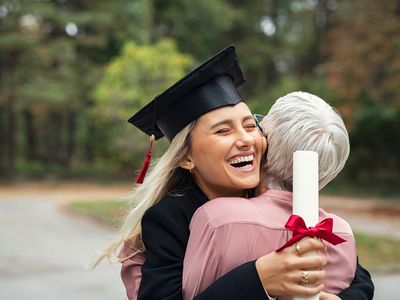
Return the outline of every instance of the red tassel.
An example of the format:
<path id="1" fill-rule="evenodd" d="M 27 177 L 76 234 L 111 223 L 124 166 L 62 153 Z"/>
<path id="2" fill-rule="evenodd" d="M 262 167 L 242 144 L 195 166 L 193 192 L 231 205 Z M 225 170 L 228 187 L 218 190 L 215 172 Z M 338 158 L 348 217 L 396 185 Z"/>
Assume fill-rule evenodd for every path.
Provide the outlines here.
<path id="1" fill-rule="evenodd" d="M 151 154 L 151 150 L 153 142 L 155 139 L 154 135 L 151 135 L 150 138 L 150 146 L 147 154 L 140 171 L 136 179 L 136 183 L 138 184 L 142 184 L 143 182 L 149 167 L 152 153 Z"/>

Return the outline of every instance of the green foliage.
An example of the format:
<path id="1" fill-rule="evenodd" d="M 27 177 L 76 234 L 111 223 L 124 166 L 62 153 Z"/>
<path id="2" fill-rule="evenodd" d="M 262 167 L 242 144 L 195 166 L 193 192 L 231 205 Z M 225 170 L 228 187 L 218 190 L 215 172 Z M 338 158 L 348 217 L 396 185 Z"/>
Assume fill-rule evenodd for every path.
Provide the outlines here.
<path id="1" fill-rule="evenodd" d="M 222 0 L 211 0 L 195 1 L 187 0 L 165 1 L 154 1 L 154 8 L 155 14 L 154 19 L 155 27 L 154 34 L 157 39 L 162 38 L 166 36 L 173 37 L 182 51 L 186 53 L 190 53 L 201 61 L 212 54 L 219 49 L 232 42 L 226 39 L 226 35 L 232 28 L 239 12 L 228 1 Z"/>
<path id="2" fill-rule="evenodd" d="M 95 169 L 95 165 L 110 165 L 125 172 L 129 161 L 134 161 L 134 167 L 139 169 L 148 145 L 146 138 L 125 121 L 129 116 L 194 66 L 229 44 L 235 44 L 247 82 L 239 90 L 254 111 L 265 114 L 275 100 L 289 92 L 299 90 L 315 93 L 334 105 L 344 117 L 351 135 L 352 151 L 349 162 L 340 178 L 346 185 L 355 182 L 358 187 L 380 185 L 384 191 L 399 190 L 399 91 L 398 83 L 400 79 L 399 40 L 400 17 L 397 0 L 388 0 L 383 3 L 372 0 L 353 1 L 263 0 L 207 0 L 203 1 L 177 0 L 93 1 L 87 0 L 43 1 L 1 0 L 0 6 L 0 174 L 25 171 L 32 165 L 42 165 L 43 171 L 49 167 L 63 174 L 74 172 L 74 166 L 80 165 Z M 166 141 L 158 143 L 154 150 L 160 154 L 167 145 Z M 381 26 L 369 26 L 373 23 Z"/>
<path id="3" fill-rule="evenodd" d="M 119 163 L 131 161 L 134 155 L 143 152 L 147 146 L 142 134 L 143 143 L 135 142 L 135 138 L 132 134 L 131 126 L 125 121 L 136 111 L 161 92 L 185 75 L 192 63 L 191 57 L 180 53 L 172 40 L 165 39 L 151 45 L 140 45 L 133 42 L 127 42 L 124 46 L 120 55 L 107 65 L 104 76 L 97 86 L 94 95 L 96 101 L 93 111 L 98 125 L 109 133 L 104 141 L 109 145 L 108 153 L 114 154 L 112 160 Z M 141 161 L 139 157 L 136 167 L 140 167 Z"/>
<path id="4" fill-rule="evenodd" d="M 45 165 L 57 164 L 65 168 L 77 160 L 92 162 L 97 159 L 97 149 L 95 140 L 98 134 L 89 113 L 93 101 L 91 97 L 93 88 L 101 76 L 103 64 L 119 53 L 120 48 L 126 38 L 144 41 L 150 39 L 149 28 L 151 21 L 151 2 L 146 0 L 136 0 L 133 4 L 123 0 L 94 2 L 85 0 L 81 1 L 31 1 L 5 0 L 0 3 L 0 59 L 1 73 L 0 105 L 4 104 L 4 111 L 0 106 L 0 113 L 7 112 L 7 122 L 0 129 L 0 137 L 5 137 L 9 143 L 0 143 L 0 152 L 2 159 L 8 159 L 9 175 L 15 170 L 15 161 L 35 161 Z M 0 174 L 5 164 L 0 161 Z"/>
<path id="5" fill-rule="evenodd" d="M 400 256 L 400 241 L 398 241 L 387 238 L 372 236 L 357 232 L 355 234 L 357 252 L 360 262 L 362 265 L 368 268 L 373 267 L 382 268 L 395 265 L 395 266 L 399 266 Z"/>
<path id="6" fill-rule="evenodd" d="M 384 186 L 389 189 L 398 190 L 400 183 L 400 158 L 399 154 L 400 144 L 400 111 L 395 111 L 384 105 L 367 101 L 358 110 L 350 137 L 352 150 L 346 172 L 353 182 L 356 182 L 378 186 Z"/>
<path id="7" fill-rule="evenodd" d="M 191 64 L 191 60 L 189 56 L 180 54 L 172 40 L 163 40 L 153 45 L 139 45 L 133 42 L 127 42 L 122 49 L 121 55 L 114 59 L 106 68 L 104 76 L 95 90 L 95 95 L 96 103 L 100 109 L 97 111 L 97 115 L 110 121 L 120 121 L 122 117 L 126 117 L 134 111 L 143 106 L 157 94 L 165 89 L 185 74 Z"/>
<path id="8" fill-rule="evenodd" d="M 84 216 L 88 217 L 96 221 L 106 225 L 113 228 L 117 228 L 120 226 L 127 209 L 125 201 L 119 200 L 110 200 L 90 201 L 78 200 L 68 203 L 65 208 L 69 211 Z"/>

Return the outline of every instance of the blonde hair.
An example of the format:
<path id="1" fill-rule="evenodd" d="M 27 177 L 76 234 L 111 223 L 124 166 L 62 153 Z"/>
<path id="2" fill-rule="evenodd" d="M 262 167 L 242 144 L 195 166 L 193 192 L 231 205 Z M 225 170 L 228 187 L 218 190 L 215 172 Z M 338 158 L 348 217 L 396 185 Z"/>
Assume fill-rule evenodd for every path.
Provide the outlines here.
<path id="1" fill-rule="evenodd" d="M 337 176 L 337 175 L 343 168 L 349 155 L 350 147 L 348 134 L 344 123 L 339 114 L 330 105 L 320 98 L 309 93 L 303 92 L 293 92 L 279 98 L 271 108 L 268 114 L 261 123 L 263 130 L 267 137 L 268 143 L 268 159 L 264 167 L 264 185 L 268 188 L 281 190 L 292 191 L 292 168 L 293 164 L 292 159 L 293 153 L 298 150 L 315 151 L 319 154 L 319 189 L 321 189 Z"/>
<path id="2" fill-rule="evenodd" d="M 194 121 L 181 130 L 173 139 L 168 149 L 165 154 L 161 156 L 157 163 L 152 166 L 152 170 L 147 174 L 143 184 L 137 185 L 131 197 L 131 201 L 138 203 L 127 215 L 123 224 L 120 229 L 118 236 L 94 262 L 93 268 L 97 266 L 105 257 L 110 261 L 115 261 L 114 257 L 118 255 L 119 249 L 123 246 L 124 242 L 132 240 L 136 237 L 141 236 L 141 220 L 146 210 L 156 204 L 168 193 L 186 184 L 189 177 L 188 172 L 180 168 L 179 164 L 187 154 L 190 148 L 190 133 L 196 121 Z M 144 246 L 140 238 L 139 243 L 137 241 L 133 244 L 134 248 L 131 247 L 129 255 L 124 254 L 125 257 L 121 257 L 116 260 L 120 262 L 132 256 L 136 253 L 144 251 Z"/>

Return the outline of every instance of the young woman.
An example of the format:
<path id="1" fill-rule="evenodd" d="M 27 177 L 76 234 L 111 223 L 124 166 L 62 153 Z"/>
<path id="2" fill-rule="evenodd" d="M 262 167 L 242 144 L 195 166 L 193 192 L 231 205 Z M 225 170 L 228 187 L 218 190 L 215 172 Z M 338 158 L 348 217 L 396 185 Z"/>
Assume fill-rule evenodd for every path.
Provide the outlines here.
<path id="1" fill-rule="evenodd" d="M 122 275 L 129 299 L 182 299 L 182 272 L 184 255 L 189 236 L 189 224 L 195 210 L 212 198 L 224 196 L 243 196 L 259 182 L 259 168 L 265 145 L 265 141 L 258 129 L 249 109 L 243 102 L 236 90 L 244 81 L 233 46 L 230 46 L 200 66 L 160 95 L 130 119 L 133 124 L 148 134 L 159 138 L 165 135 L 171 143 L 168 149 L 145 179 L 144 184 L 137 188 L 133 196 L 139 203 L 127 217 L 121 231 L 121 236 L 108 250 L 108 255 L 116 251 L 121 244 L 126 243 L 121 255 L 123 262 Z M 301 275 L 302 270 L 320 268 L 326 263 L 326 259 L 322 254 L 311 258 L 297 256 L 295 249 L 285 249 L 276 256 L 266 255 L 255 261 L 244 263 L 220 278 L 194 299 L 268 299 L 263 283 L 267 277 L 269 281 L 283 282 L 286 288 L 295 295 L 306 296 L 318 293 L 322 288 L 322 284 L 312 287 L 303 286 L 289 274 L 297 273 Z M 302 251 L 324 251 L 325 247 L 321 241 L 310 239 L 302 243 Z M 358 277 L 360 285 L 354 285 L 354 289 L 361 292 L 371 284 L 370 277 L 364 277 L 362 270 Z M 313 278 L 313 282 L 321 281 L 325 274 L 321 271 Z"/>

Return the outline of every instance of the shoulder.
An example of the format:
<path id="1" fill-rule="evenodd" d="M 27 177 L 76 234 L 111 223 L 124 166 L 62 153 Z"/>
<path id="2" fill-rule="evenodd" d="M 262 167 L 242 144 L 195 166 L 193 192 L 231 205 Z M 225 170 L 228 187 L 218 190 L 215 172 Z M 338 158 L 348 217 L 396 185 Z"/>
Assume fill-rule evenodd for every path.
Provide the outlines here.
<path id="1" fill-rule="evenodd" d="M 192 219 L 192 223 L 203 224 L 207 224 L 213 228 L 217 228 L 228 224 L 249 222 L 253 222 L 256 220 L 254 213 L 255 208 L 253 202 L 246 198 L 232 197 L 224 197 L 222 198 L 217 198 L 209 201 L 199 208 L 196 211 Z"/>
<path id="2" fill-rule="evenodd" d="M 143 242 L 148 253 L 161 253 L 165 249 L 170 249 L 174 253 L 180 253 L 184 250 L 189 234 L 189 224 L 191 216 L 190 212 L 184 204 L 187 199 L 184 197 L 166 196 L 160 200 L 160 202 L 148 209 L 141 220 L 142 234 Z"/>
<path id="3" fill-rule="evenodd" d="M 353 235 L 351 227 L 349 223 L 344 219 L 337 215 L 332 213 L 328 213 L 321 209 L 324 216 L 323 218 L 327 218 L 328 217 L 333 219 L 333 232 L 337 233 L 341 233 L 346 234 Z"/>
<path id="4" fill-rule="evenodd" d="M 142 226 L 144 227 L 150 223 L 172 223 L 176 222 L 181 223 L 190 218 L 190 211 L 186 203 L 186 197 L 165 196 L 155 205 L 147 210 L 144 215 L 142 219 Z"/>
<path id="5" fill-rule="evenodd" d="M 171 226 L 180 227 L 178 226 L 188 227 L 191 219 L 196 209 L 206 202 L 208 200 L 202 192 L 192 185 L 190 185 L 181 191 L 169 194 L 165 196 L 156 204 L 148 209 L 145 213 L 142 220 L 142 227 L 145 227 L 149 223 L 157 223 L 168 224 Z"/>

